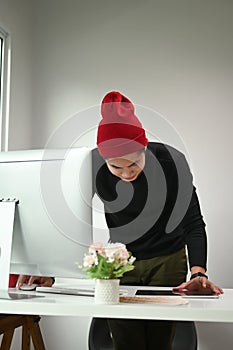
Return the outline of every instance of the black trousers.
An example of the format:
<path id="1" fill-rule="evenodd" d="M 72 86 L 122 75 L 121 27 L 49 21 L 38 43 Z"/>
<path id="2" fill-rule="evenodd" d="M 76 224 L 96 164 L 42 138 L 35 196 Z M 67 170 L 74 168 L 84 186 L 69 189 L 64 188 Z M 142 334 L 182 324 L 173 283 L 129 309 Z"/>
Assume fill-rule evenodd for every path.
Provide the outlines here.
<path id="1" fill-rule="evenodd" d="M 109 319 L 108 321 L 112 334 L 115 350 L 171 350 L 176 325 L 175 321 L 161 321 L 121 319 Z M 146 260 L 135 261 L 135 268 L 133 271 L 126 273 L 124 277 L 121 280 L 121 284 L 132 285 L 163 286 L 175 286 L 185 281 L 187 273 L 187 259 L 184 247 L 179 251 L 169 255 L 157 257 Z"/>

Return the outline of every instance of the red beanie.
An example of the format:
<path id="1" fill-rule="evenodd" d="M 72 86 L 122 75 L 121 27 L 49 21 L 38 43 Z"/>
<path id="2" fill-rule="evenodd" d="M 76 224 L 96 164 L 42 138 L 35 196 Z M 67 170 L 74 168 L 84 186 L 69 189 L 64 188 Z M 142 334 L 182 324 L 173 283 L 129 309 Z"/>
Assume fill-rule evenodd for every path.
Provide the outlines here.
<path id="1" fill-rule="evenodd" d="M 101 107 L 102 120 L 99 124 L 97 136 L 97 144 L 100 155 L 105 158 L 114 158 L 123 156 L 137 151 L 143 148 L 147 145 L 148 141 L 145 134 L 145 130 L 143 129 L 142 125 L 134 113 L 134 106 L 131 101 L 120 93 L 114 91 L 108 93 L 103 99 Z"/>

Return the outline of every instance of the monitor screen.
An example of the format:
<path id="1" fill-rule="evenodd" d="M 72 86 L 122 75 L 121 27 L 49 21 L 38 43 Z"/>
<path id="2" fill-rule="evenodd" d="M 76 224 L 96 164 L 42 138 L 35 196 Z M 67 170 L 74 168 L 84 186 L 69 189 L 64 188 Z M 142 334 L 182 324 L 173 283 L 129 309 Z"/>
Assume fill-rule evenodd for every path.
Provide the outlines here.
<path id="1" fill-rule="evenodd" d="M 0 196 L 1 200 L 13 199 L 19 200 L 15 210 L 15 214 L 12 245 L 10 268 L 10 273 L 49 276 L 75 278 L 80 278 L 84 277 L 82 270 L 77 265 L 82 263 L 84 255 L 92 241 L 92 186 L 91 163 L 91 150 L 87 148 L 70 148 L 72 149 L 11 151 L 0 153 Z M 0 222 L 0 235 L 4 235 L 3 230 Z M 2 259 L 0 253 L 0 265 Z"/>

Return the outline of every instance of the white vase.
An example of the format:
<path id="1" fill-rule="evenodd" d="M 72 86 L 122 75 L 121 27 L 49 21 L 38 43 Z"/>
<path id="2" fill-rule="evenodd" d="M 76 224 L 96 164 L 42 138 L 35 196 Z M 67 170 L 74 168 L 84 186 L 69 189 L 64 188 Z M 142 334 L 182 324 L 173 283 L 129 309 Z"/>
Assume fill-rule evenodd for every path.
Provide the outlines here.
<path id="1" fill-rule="evenodd" d="M 119 303 L 119 279 L 96 279 L 95 284 L 95 303 L 100 304 L 115 304 Z"/>

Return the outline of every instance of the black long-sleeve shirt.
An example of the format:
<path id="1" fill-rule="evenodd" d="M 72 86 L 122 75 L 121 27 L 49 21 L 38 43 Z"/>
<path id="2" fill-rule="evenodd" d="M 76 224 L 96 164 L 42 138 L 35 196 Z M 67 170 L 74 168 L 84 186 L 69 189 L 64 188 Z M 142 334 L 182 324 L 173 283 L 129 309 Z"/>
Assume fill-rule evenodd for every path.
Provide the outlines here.
<path id="1" fill-rule="evenodd" d="M 149 142 L 146 152 L 146 158 L 145 167 L 137 179 L 131 182 L 126 182 L 117 177 L 110 172 L 105 162 L 99 154 L 97 149 L 93 150 L 93 178 L 94 190 L 103 202 L 106 220 L 112 242 L 122 242 L 126 244 L 128 250 L 139 260 L 152 258 L 156 256 L 166 255 L 177 251 L 187 244 L 190 267 L 197 265 L 206 268 L 207 250 L 205 226 L 201 213 L 196 191 L 192 181 L 192 177 L 186 160 L 183 154 L 170 146 L 154 142 Z"/>

